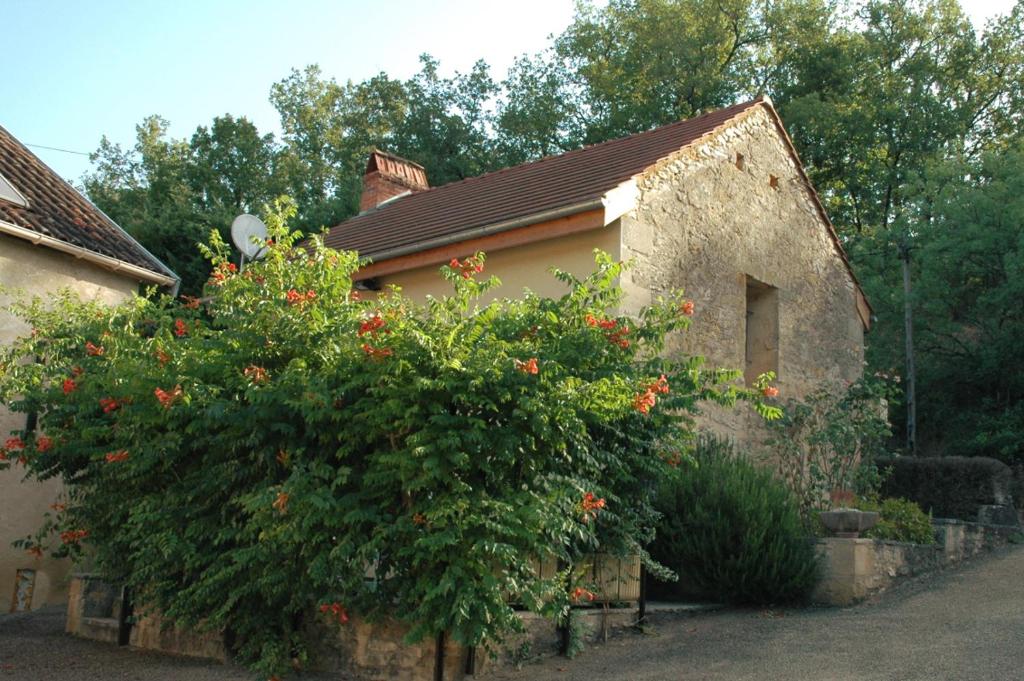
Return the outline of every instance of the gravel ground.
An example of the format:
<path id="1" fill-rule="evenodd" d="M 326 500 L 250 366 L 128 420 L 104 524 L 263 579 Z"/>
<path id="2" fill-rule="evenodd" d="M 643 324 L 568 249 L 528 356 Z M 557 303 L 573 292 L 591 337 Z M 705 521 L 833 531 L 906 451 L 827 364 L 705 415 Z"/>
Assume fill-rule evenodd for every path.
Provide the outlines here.
<path id="1" fill-rule="evenodd" d="M 869 603 L 846 609 L 728 610 L 690 615 L 655 612 L 647 634 L 624 635 L 602 646 L 592 646 L 576 659 L 552 658 L 488 678 L 497 681 L 646 681 L 677 680 L 896 681 L 953 679 L 967 681 L 1024 679 L 1024 547 L 1015 547 L 973 562 L 962 569 L 906 584 Z M 252 681 L 253 677 L 240 668 L 125 648 L 70 637 L 63 633 L 63 608 L 0 617 L 0 681 L 209 681 Z"/>
<path id="2" fill-rule="evenodd" d="M 33 613 L 0 616 L 0 681 L 252 681 L 252 676 L 242 669 L 191 659 L 114 646 L 99 642 L 75 638 L 64 633 L 64 607 L 42 609 Z"/>
<path id="3" fill-rule="evenodd" d="M 627 635 L 600 646 L 590 648 L 574 660 L 552 658 L 493 678 L 505 681 L 714 681 L 779 680 L 794 681 L 937 681 L 1006 681 L 1024 679 L 1024 547 L 1013 547 L 976 560 L 961 569 L 907 583 L 868 603 L 844 609 L 760 610 L 726 610 L 689 616 L 656 614 L 649 634 Z"/>

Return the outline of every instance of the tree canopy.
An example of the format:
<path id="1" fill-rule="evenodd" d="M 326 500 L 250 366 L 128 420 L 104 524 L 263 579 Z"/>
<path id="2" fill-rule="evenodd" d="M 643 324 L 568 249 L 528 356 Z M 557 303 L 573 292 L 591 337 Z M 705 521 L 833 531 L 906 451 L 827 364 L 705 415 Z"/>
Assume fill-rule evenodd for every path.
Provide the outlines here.
<path id="1" fill-rule="evenodd" d="M 293 71 L 272 87 L 270 98 L 281 117 L 281 138 L 261 134 L 244 118 L 221 116 L 186 140 L 168 140 L 166 121 L 153 116 L 138 126 L 136 147 L 126 151 L 104 140 L 94 156 L 96 170 L 84 180 L 88 196 L 184 277 L 184 291 L 196 293 L 209 272 L 193 247 L 211 226 L 224 231 L 234 212 L 255 210 L 280 192 L 296 197 L 299 212 L 296 225 L 311 233 L 355 214 L 368 150 L 377 146 L 422 164 L 434 186 L 664 124 L 764 93 L 771 96 L 832 218 L 879 320 L 868 342 L 872 367 L 887 370 L 901 365 L 890 349 L 902 345 L 902 298 L 897 250 L 905 245 L 915 258 L 927 252 L 936 216 L 930 206 L 938 186 L 952 183 L 979 190 L 960 193 L 961 208 L 973 215 L 978 209 L 964 202 L 982 200 L 975 173 L 979 167 L 1014 163 L 1024 119 L 1024 3 L 975 31 L 957 0 L 732 0 L 710 3 L 699 0 L 612 0 L 605 4 L 581 2 L 573 22 L 542 53 L 522 56 L 499 81 L 482 61 L 465 73 L 445 75 L 439 62 L 424 54 L 419 73 L 404 81 L 382 73 L 361 82 L 338 82 L 315 66 Z M 945 278 L 938 259 L 914 263 L 923 284 Z M 923 376 L 946 360 L 928 344 L 919 359 Z M 988 224 L 1009 244 L 1006 223 Z M 926 287 L 913 305 L 925 305 Z"/>

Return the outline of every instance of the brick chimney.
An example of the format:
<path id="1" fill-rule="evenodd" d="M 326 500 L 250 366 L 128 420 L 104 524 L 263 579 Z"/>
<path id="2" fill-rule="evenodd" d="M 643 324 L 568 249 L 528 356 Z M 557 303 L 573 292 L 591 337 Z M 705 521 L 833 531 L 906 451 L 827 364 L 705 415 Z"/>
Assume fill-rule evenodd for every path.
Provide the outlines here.
<path id="1" fill-rule="evenodd" d="M 376 207 L 388 200 L 403 194 L 425 190 L 429 187 L 425 170 L 421 165 L 374 148 L 369 158 L 363 180 L 363 187 L 359 209 L 361 213 Z"/>

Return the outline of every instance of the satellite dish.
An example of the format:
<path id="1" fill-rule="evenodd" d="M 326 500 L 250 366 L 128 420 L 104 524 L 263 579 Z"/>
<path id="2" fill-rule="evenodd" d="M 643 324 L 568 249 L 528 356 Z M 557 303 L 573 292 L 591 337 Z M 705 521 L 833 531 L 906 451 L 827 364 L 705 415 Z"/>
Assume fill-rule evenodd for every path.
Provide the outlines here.
<path id="1" fill-rule="evenodd" d="M 251 260 L 259 258 L 265 252 L 265 243 L 268 232 L 266 225 L 257 217 L 249 214 L 241 214 L 234 219 L 231 226 L 231 233 L 232 241 L 245 257 Z"/>

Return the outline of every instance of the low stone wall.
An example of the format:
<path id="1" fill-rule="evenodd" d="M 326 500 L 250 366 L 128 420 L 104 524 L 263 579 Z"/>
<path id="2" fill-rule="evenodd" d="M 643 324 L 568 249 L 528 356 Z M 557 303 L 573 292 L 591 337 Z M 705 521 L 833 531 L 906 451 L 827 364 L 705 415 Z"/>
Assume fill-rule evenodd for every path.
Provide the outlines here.
<path id="1" fill-rule="evenodd" d="M 199 632 L 174 626 L 166 626 L 159 614 L 149 613 L 137 616 L 130 630 L 129 645 L 133 647 L 192 657 L 216 660 L 223 663 L 227 661 L 228 655 L 221 632 Z"/>
<path id="2" fill-rule="evenodd" d="M 1020 531 L 1020 527 L 1005 525 L 987 525 L 948 519 L 935 519 L 933 523 L 937 541 L 935 545 L 925 545 L 859 538 L 855 539 L 833 538 L 820 539 L 817 543 L 818 553 L 822 563 L 822 577 L 813 595 L 814 602 L 832 605 L 850 605 L 887 589 L 900 580 L 934 571 L 962 561 L 980 553 L 1006 544 L 1009 538 Z"/>
<path id="3" fill-rule="evenodd" d="M 366 681 L 433 681 L 438 657 L 437 641 L 431 638 L 411 645 L 404 641 L 410 626 L 396 621 L 371 622 L 353 616 L 344 626 L 329 626 L 319 621 L 309 631 L 318 671 L 344 673 L 344 677 Z M 525 611 L 519 614 L 525 630 L 500 644 L 472 650 L 445 639 L 443 663 L 445 681 L 456 681 L 466 678 L 469 656 L 474 654 L 476 679 L 517 666 L 528 660 L 557 654 L 561 649 L 562 635 L 552 620 Z M 115 644 L 119 641 L 122 595 L 121 590 L 92 575 L 75 575 L 71 582 L 65 631 L 74 635 Z M 198 632 L 166 625 L 158 614 L 136 612 L 127 645 L 139 648 L 224 662 L 229 658 L 220 632 Z M 577 634 L 588 644 L 603 641 L 620 629 L 635 625 L 637 616 L 637 607 L 595 607 L 574 608 L 572 616 Z M 621 593 L 620 574 L 605 579 L 616 583 L 615 592 Z"/>

